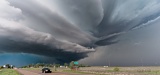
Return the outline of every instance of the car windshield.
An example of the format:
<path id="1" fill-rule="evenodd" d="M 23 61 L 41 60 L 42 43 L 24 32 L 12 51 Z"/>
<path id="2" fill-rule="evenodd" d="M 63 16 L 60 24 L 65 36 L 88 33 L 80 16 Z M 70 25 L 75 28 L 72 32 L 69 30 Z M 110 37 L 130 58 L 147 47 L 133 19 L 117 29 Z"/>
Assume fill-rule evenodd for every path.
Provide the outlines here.
<path id="1" fill-rule="evenodd" d="M 43 70 L 51 70 L 48 68 L 43 68 Z"/>

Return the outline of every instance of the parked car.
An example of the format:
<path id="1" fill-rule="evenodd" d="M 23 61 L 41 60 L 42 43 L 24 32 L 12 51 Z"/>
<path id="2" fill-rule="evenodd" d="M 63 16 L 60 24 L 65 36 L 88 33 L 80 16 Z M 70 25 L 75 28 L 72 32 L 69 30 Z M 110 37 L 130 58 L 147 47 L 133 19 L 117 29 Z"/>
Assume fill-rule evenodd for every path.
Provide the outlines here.
<path id="1" fill-rule="evenodd" d="M 52 73 L 52 71 L 48 68 L 43 68 L 42 71 L 42 73 Z"/>

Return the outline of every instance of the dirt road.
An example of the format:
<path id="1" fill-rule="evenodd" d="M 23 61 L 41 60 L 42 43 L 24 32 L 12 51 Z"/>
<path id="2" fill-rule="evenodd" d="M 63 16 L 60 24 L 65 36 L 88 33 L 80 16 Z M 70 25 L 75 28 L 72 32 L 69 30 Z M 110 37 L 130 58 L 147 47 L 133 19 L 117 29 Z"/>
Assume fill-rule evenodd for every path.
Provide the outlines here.
<path id="1" fill-rule="evenodd" d="M 35 72 L 25 70 L 21 69 L 17 69 L 17 71 L 23 75 L 93 75 L 91 74 L 80 74 L 68 73 L 57 72 L 55 73 L 47 73 Z"/>

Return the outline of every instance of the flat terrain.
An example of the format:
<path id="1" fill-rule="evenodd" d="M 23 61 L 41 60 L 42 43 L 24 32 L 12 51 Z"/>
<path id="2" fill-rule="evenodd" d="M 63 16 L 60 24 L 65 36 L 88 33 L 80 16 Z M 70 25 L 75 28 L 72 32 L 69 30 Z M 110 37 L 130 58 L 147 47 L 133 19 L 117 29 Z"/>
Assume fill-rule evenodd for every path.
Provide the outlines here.
<path id="1" fill-rule="evenodd" d="M 32 73 L 32 75 L 34 75 L 33 73 L 35 73 L 35 75 L 37 75 L 37 74 L 40 75 L 160 75 L 160 67 L 118 67 L 117 66 L 118 70 L 115 70 L 116 67 L 110 67 L 96 66 L 94 67 L 87 67 L 79 68 L 79 70 L 77 71 L 72 71 L 68 68 L 58 68 L 57 71 L 53 71 L 55 70 L 53 68 L 49 68 L 54 72 L 50 74 L 45 74 L 41 73 L 41 68 L 26 68 L 21 70 L 28 71 L 30 71 L 26 73 L 32 72 Z"/>
<path id="2" fill-rule="evenodd" d="M 94 66 L 96 67 L 87 67 L 79 68 L 78 71 L 74 71 L 69 69 L 70 68 L 57 68 L 55 72 L 54 69 L 55 68 L 49 68 L 51 69 L 53 73 L 41 73 L 41 69 L 43 68 L 31 68 L 15 69 L 1 69 L 0 71 L 0 75 L 160 75 L 160 67 L 108 67 L 98 66 L 100 67 Z"/>
<path id="3" fill-rule="evenodd" d="M 102 67 L 90 67 L 80 68 L 80 71 L 83 72 L 91 73 L 101 75 L 160 75 L 160 67 L 104 67 L 100 66 Z M 118 71 L 114 69 L 116 68 L 120 69 Z"/>

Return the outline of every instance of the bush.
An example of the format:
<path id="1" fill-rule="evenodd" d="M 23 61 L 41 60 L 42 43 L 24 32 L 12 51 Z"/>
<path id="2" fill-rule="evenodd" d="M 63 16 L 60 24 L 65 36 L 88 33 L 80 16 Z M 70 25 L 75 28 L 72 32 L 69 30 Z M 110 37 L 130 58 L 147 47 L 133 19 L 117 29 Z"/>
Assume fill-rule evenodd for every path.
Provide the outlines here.
<path id="1" fill-rule="evenodd" d="M 117 67 L 116 67 L 112 70 L 116 72 L 120 71 L 121 70 Z"/>
<path id="2" fill-rule="evenodd" d="M 74 61 L 71 61 L 69 65 L 69 69 L 70 67 L 72 69 L 74 65 Z"/>
<path id="3" fill-rule="evenodd" d="M 0 69 L 3 69 L 3 66 L 0 66 Z"/>

